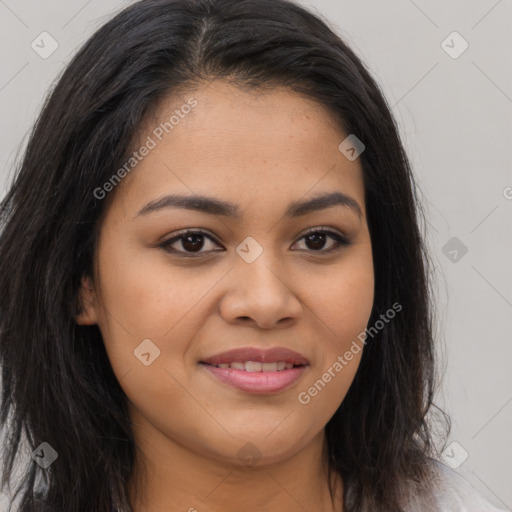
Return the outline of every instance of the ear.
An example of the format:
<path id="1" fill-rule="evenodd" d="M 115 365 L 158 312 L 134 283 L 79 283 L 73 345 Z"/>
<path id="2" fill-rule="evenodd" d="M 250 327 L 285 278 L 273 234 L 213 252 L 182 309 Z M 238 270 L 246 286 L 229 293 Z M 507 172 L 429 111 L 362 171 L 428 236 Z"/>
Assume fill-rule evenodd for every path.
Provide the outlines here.
<path id="1" fill-rule="evenodd" d="M 98 319 L 97 310 L 97 301 L 93 283 L 90 277 L 86 276 L 82 276 L 81 283 L 81 287 L 79 291 L 79 311 L 75 316 L 76 322 L 80 325 L 92 325 L 96 324 Z"/>

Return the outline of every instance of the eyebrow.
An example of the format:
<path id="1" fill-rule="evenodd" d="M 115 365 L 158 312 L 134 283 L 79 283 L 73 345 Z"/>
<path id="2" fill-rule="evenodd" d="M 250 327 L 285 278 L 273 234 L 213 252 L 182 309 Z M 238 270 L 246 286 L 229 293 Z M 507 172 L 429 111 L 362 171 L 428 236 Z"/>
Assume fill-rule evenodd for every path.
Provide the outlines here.
<path id="1" fill-rule="evenodd" d="M 171 194 L 148 203 L 137 213 L 136 217 L 160 210 L 166 208 L 179 208 L 197 211 L 211 215 L 224 216 L 231 218 L 238 219 L 242 217 L 240 208 L 236 204 L 212 197 L 195 195 L 191 196 L 187 195 Z M 351 197 L 341 192 L 334 192 L 332 193 L 323 194 L 308 200 L 303 200 L 290 203 L 284 216 L 287 218 L 294 218 L 308 214 L 317 211 L 336 206 L 343 206 L 357 214 L 360 219 L 362 216 L 362 210 L 357 201 Z"/>

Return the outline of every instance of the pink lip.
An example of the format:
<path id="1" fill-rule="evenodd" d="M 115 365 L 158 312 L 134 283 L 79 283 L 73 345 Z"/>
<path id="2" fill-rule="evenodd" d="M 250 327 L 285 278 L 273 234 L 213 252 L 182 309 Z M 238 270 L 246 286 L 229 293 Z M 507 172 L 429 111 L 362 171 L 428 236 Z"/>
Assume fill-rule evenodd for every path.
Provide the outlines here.
<path id="1" fill-rule="evenodd" d="M 278 347 L 264 350 L 250 347 L 242 347 L 215 355 L 200 362 L 200 364 L 214 376 L 225 383 L 248 393 L 269 394 L 281 391 L 289 387 L 298 380 L 309 365 L 308 359 L 296 352 L 282 347 Z M 241 362 L 250 361 L 266 363 L 282 361 L 299 365 L 292 368 L 278 371 L 249 372 L 232 368 L 221 368 L 214 366 L 222 363 Z"/>
<path id="2" fill-rule="evenodd" d="M 298 366 L 293 368 L 280 371 L 272 371 L 250 372 L 229 368 L 221 368 L 203 363 L 202 366 L 222 381 L 245 392 L 263 394 L 268 394 L 281 391 L 289 387 L 298 380 L 302 373 L 306 370 L 307 366 Z"/>
<path id="3" fill-rule="evenodd" d="M 308 365 L 309 361 L 302 355 L 292 350 L 281 347 L 277 347 L 265 350 L 251 347 L 242 347 L 215 355 L 200 362 L 212 365 L 217 365 L 222 363 L 241 362 L 250 361 L 266 363 L 267 362 L 277 362 L 279 361 L 290 362 L 296 365 Z"/>

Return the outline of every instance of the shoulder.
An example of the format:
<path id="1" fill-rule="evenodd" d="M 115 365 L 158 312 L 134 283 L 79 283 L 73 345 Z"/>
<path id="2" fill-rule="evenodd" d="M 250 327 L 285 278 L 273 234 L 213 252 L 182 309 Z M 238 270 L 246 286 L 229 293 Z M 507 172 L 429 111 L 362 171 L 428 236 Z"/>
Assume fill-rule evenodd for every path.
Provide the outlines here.
<path id="1" fill-rule="evenodd" d="M 418 508 L 418 512 L 428 511 L 451 512 L 504 512 L 504 509 L 500 509 L 493 505 L 481 494 L 464 478 L 452 469 L 437 461 L 433 462 L 434 477 L 430 491 L 430 497 L 428 504 L 423 501 L 423 508 Z"/>

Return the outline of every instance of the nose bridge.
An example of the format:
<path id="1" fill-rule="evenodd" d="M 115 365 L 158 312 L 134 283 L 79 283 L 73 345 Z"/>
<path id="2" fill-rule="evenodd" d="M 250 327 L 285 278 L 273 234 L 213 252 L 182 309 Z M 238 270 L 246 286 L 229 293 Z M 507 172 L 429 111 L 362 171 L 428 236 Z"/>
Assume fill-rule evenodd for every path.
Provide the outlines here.
<path id="1" fill-rule="evenodd" d="M 262 292 L 268 292 L 267 295 L 274 294 L 286 294 L 290 293 L 286 281 L 286 271 L 284 266 L 280 263 L 279 256 L 273 250 L 270 244 L 266 244 L 265 248 L 254 238 L 249 236 L 237 247 L 236 251 L 239 257 L 235 264 L 237 275 L 244 285 L 253 289 L 253 296 Z"/>
<path id="2" fill-rule="evenodd" d="M 223 304 L 223 313 L 226 319 L 232 321 L 242 317 L 251 319 L 262 327 L 268 328 L 273 326 L 283 318 L 296 318 L 300 312 L 300 303 L 294 293 L 293 288 L 288 282 L 286 266 L 279 261 L 279 256 L 269 247 L 263 247 L 253 237 L 248 237 L 236 248 L 237 256 L 234 265 L 233 279 L 230 292 Z"/>

